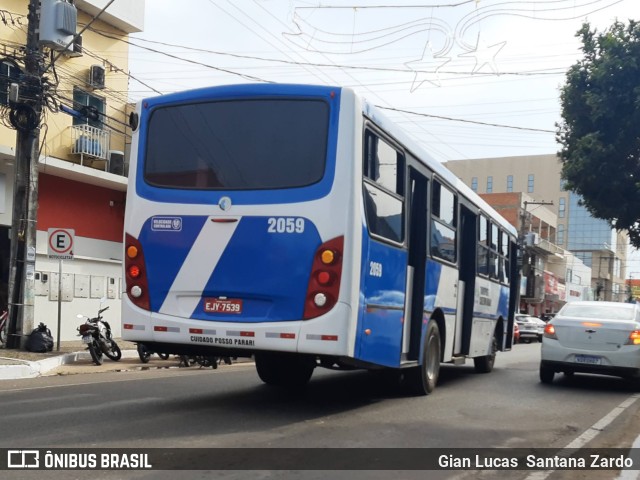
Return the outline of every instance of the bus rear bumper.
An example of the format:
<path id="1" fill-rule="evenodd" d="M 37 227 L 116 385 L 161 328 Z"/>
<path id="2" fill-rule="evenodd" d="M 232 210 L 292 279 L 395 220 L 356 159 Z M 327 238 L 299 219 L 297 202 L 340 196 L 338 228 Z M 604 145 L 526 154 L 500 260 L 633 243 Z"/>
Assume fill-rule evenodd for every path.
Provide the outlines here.
<path id="1" fill-rule="evenodd" d="M 247 355 L 255 351 L 273 351 L 335 356 L 353 356 L 353 351 L 349 347 L 349 329 L 351 309 L 346 303 L 339 303 L 329 313 L 315 319 L 274 322 L 253 323 L 237 322 L 212 322 L 189 319 L 180 319 L 167 315 L 145 312 L 133 306 L 123 305 L 122 338 L 129 341 L 152 344 L 192 346 L 196 350 L 218 350 L 222 349 L 247 351 Z"/>

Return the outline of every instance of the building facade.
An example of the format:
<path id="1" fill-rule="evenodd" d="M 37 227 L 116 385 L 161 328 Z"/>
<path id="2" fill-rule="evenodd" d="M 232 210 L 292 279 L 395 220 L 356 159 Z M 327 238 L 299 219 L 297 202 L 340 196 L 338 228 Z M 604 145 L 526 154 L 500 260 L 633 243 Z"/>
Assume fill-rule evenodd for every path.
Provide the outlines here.
<path id="1" fill-rule="evenodd" d="M 34 323 L 44 322 L 57 337 L 58 287 L 60 281 L 61 301 L 61 340 L 76 339 L 77 313 L 96 315 L 100 298 L 105 297 L 110 310 L 107 318 L 119 334 L 123 221 L 127 182 L 126 171 L 130 132 L 126 126 L 130 107 L 128 103 L 128 45 L 126 41 L 130 33 L 143 31 L 145 0 L 130 0 L 126 2 L 114 2 L 52 65 L 48 47 L 44 47 L 44 64 L 50 67 L 45 74 L 52 87 L 47 90 L 47 110 L 41 125 L 40 142 L 38 204 L 35 275 L 26 281 L 35 283 Z M 16 132 L 6 119 L 9 108 L 9 97 L 0 95 L 0 106 L 5 120 L 0 125 L 0 301 L 6 303 L 15 173 Z M 14 20 L 0 25 L 0 90 L 5 91 L 7 86 L 18 79 L 24 68 L 23 48 L 26 44 L 28 0 L 4 0 L 0 8 L 6 17 Z M 74 259 L 61 262 L 48 258 L 48 231 L 52 228 L 74 229 Z M 77 31 L 91 22 L 107 3 L 103 0 L 76 0 L 74 4 L 77 10 Z M 61 110 L 90 112 L 94 115 L 71 116 Z"/>
<path id="2" fill-rule="evenodd" d="M 557 235 L 557 215 L 546 207 L 545 202 L 538 202 L 528 195 L 521 192 L 485 193 L 479 195 L 516 228 L 520 235 L 522 275 L 520 289 L 520 312 L 538 316 L 556 312 L 566 303 L 571 301 L 592 299 L 590 284 L 591 270 L 570 252 L 554 243 Z"/>
<path id="3" fill-rule="evenodd" d="M 579 202 L 579 197 L 571 192 L 564 190 L 561 178 L 561 162 L 555 154 L 450 161 L 444 164 L 479 194 L 521 192 L 534 199 L 526 204 L 526 213 L 534 214 L 544 206 L 556 215 L 557 219 L 554 232 L 550 231 L 547 238 L 551 243 L 572 254 L 568 261 L 573 265 L 578 265 L 581 273 L 576 273 L 577 277 L 572 279 L 573 268 L 567 267 L 572 286 L 580 286 L 585 283 L 583 265 L 591 270 L 589 285 L 594 299 L 620 301 L 625 301 L 625 268 L 628 240 L 626 234 L 616 232 L 604 221 L 593 218 Z M 573 283 L 578 277 L 581 283 Z"/>

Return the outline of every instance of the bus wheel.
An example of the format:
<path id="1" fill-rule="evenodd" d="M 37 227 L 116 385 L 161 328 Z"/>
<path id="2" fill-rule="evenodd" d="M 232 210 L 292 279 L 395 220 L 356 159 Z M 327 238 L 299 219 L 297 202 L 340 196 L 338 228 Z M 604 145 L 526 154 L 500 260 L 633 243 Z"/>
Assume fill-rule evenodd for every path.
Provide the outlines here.
<path id="1" fill-rule="evenodd" d="M 439 374 L 441 353 L 441 342 L 438 325 L 434 320 L 428 322 L 424 344 L 423 357 L 423 361 L 421 365 L 412 369 L 407 372 L 406 379 L 407 385 L 412 392 L 419 395 L 427 395 L 433 392 L 436 386 Z"/>
<path id="2" fill-rule="evenodd" d="M 476 357 L 474 359 L 474 365 L 476 373 L 490 373 L 493 369 L 495 361 L 497 349 L 497 342 L 494 336 L 492 343 L 491 350 L 491 354 L 486 356 Z"/>
<path id="3" fill-rule="evenodd" d="M 301 387 L 307 384 L 311 376 L 316 365 L 315 358 L 310 356 L 282 353 L 256 353 L 255 358 L 256 370 L 261 380 L 268 385 L 283 387 Z"/>

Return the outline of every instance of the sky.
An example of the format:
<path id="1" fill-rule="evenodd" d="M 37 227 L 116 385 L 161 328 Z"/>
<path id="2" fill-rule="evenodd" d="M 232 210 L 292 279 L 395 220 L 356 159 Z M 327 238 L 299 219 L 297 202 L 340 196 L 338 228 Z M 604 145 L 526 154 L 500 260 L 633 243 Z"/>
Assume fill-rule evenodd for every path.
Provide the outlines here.
<path id="1" fill-rule="evenodd" d="M 616 21 L 640 20 L 640 0 L 321 0 L 146 0 L 144 31 L 130 37 L 129 69 L 135 80 L 130 81 L 131 100 L 205 86 L 264 81 L 349 86 L 384 110 L 438 161 L 556 153 L 560 149 L 555 140 L 556 123 L 561 122 L 559 96 L 567 69 L 581 58 L 580 41 L 575 35 L 585 21 L 600 32 Z M 630 268 L 640 278 L 640 260 Z"/>

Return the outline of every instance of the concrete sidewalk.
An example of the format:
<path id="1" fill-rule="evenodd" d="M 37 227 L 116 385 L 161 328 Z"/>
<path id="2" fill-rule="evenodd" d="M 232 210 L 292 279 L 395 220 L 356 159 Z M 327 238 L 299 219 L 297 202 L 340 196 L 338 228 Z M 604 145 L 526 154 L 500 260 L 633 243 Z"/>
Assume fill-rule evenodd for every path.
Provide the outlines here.
<path id="1" fill-rule="evenodd" d="M 80 341 L 61 342 L 60 347 L 55 345 L 52 352 L 36 353 L 19 350 L 0 348 L 0 380 L 12 380 L 37 377 L 45 375 L 63 375 L 120 371 L 142 370 L 185 367 L 177 356 L 171 356 L 166 360 L 160 359 L 158 355 L 152 355 L 148 363 L 142 363 L 137 352 L 135 343 L 117 339 L 115 339 L 122 351 L 122 357 L 120 361 L 113 361 L 103 356 L 103 365 L 95 365 L 92 360 L 84 344 Z M 233 364 L 252 362 L 250 358 L 240 358 Z M 197 365 L 190 365 L 191 369 L 206 368 Z"/>
<path id="2" fill-rule="evenodd" d="M 61 342 L 59 346 L 55 345 L 53 351 L 42 353 L 29 352 L 24 350 L 0 348 L 0 380 L 27 378 L 32 378 L 53 372 L 61 366 L 74 364 L 83 365 L 92 365 L 97 368 L 101 368 L 93 363 L 85 345 L 80 340 Z M 115 339 L 122 350 L 123 356 L 122 360 L 135 358 L 141 364 L 134 343 Z M 114 364 L 119 364 L 104 357 L 104 363 L 110 362 Z"/>

